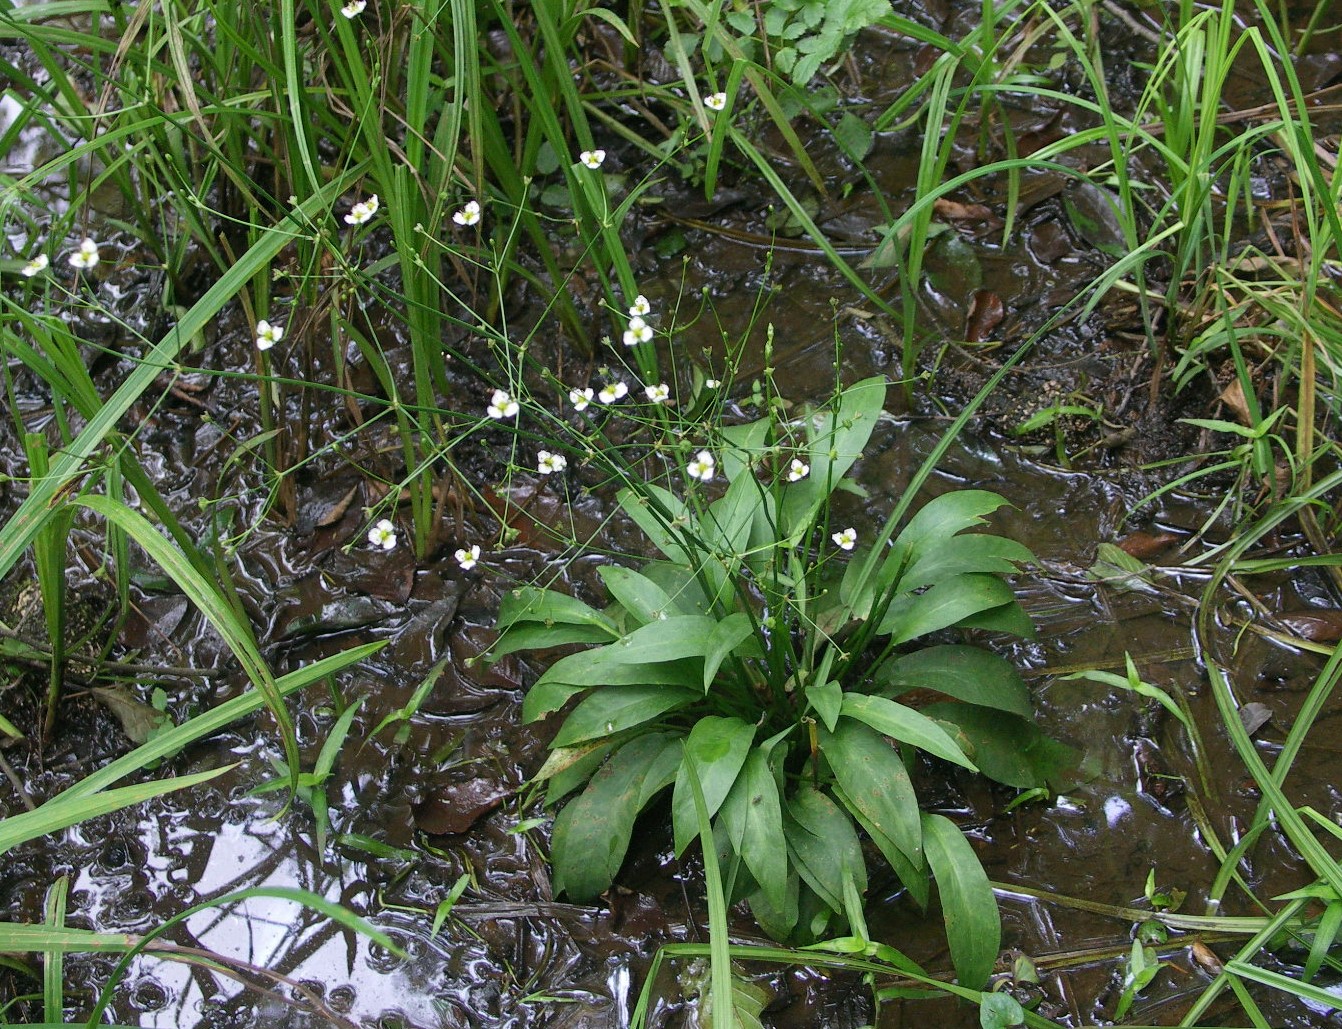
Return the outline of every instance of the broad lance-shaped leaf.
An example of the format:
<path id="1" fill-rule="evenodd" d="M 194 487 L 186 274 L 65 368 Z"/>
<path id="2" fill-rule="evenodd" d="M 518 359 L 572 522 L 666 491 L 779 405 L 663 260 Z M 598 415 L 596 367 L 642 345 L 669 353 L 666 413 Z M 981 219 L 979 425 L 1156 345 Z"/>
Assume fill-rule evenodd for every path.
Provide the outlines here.
<path id="1" fill-rule="evenodd" d="M 515 623 L 502 633 L 485 655 L 485 659 L 491 663 L 507 655 L 521 650 L 542 649 L 577 643 L 601 644 L 611 642 L 618 634 L 602 626 L 591 625 L 559 624 L 549 625 L 542 623 L 524 621 Z"/>
<path id="2" fill-rule="evenodd" d="M 699 661 L 675 661 L 638 665 L 627 664 L 612 652 L 612 646 L 566 656 L 550 667 L 532 687 L 524 700 L 522 712 L 525 721 L 534 721 L 562 707 L 574 696 L 589 688 L 638 685 L 661 685 L 690 687 L 701 691 L 702 670 Z"/>
<path id="3" fill-rule="evenodd" d="M 754 739 L 755 727 L 735 717 L 706 716 L 696 722 L 685 742 L 699 775 L 699 780 L 709 820 L 716 814 L 741 771 Z M 673 831 L 676 855 L 680 856 L 688 845 L 699 835 L 699 822 L 686 766 L 682 764 L 676 776 L 672 805 Z"/>
<path id="4" fill-rule="evenodd" d="M 637 623 L 645 624 L 680 613 L 671 598 L 661 586 L 636 571 L 617 565 L 606 565 L 599 568 L 598 572 L 612 596 Z"/>
<path id="5" fill-rule="evenodd" d="M 612 660 L 624 665 L 639 665 L 672 661 L 682 658 L 706 656 L 718 621 L 708 616 L 682 615 L 654 621 L 635 630 L 620 640 L 603 649 L 600 653 Z"/>
<path id="6" fill-rule="evenodd" d="M 737 776 L 720 810 L 719 822 L 725 829 L 732 847 L 740 856 L 769 903 L 777 911 L 787 906 L 787 853 L 783 832 L 781 802 L 778 787 L 764 754 L 757 748 L 752 748 L 747 755 L 741 774 Z"/>
<path id="7" fill-rule="evenodd" d="M 889 863 L 900 881 L 905 887 L 909 896 L 921 910 L 926 910 L 930 897 L 931 886 L 925 865 L 915 866 L 883 832 L 863 814 L 836 783 L 831 788 L 836 799 L 866 832 Z M 921 844 L 921 828 L 918 836 Z"/>
<path id="8" fill-rule="evenodd" d="M 1001 943 L 1001 926 L 999 913 L 989 880 L 973 849 L 958 827 L 943 816 L 924 813 L 922 817 L 925 853 L 937 885 L 946 926 L 949 947 L 960 985 L 972 989 L 982 989 L 996 963 Z"/>
<path id="9" fill-rule="evenodd" d="M 974 771 L 978 770 L 945 731 L 931 719 L 913 709 L 881 697 L 863 695 L 849 692 L 844 694 L 841 716 L 858 720 L 885 735 L 917 747 L 932 755 Z"/>
<path id="10" fill-rule="evenodd" d="M 617 501 L 622 509 L 643 531 L 654 545 L 673 562 L 688 565 L 693 563 L 683 540 L 683 531 L 675 532 L 668 528 L 667 521 L 684 526 L 694 526 L 694 517 L 681 499 L 662 487 L 652 484 L 644 484 L 639 491 L 627 487 L 618 491 Z"/>
<path id="11" fill-rule="evenodd" d="M 956 725 L 972 744 L 975 763 L 983 774 L 996 781 L 1022 789 L 1044 786 L 1054 793 L 1067 789 L 1078 780 L 1080 756 L 1075 750 L 1046 736 L 1032 720 L 972 704 L 958 703 L 939 703 L 924 707 L 922 714 Z"/>
<path id="12" fill-rule="evenodd" d="M 979 613 L 1006 605 L 1015 600 L 1011 588 L 997 576 L 988 574 L 962 574 L 943 580 L 922 593 L 900 595 L 891 602 L 877 630 L 877 634 L 891 636 L 889 645 L 893 646 L 954 625 Z"/>
<path id="13" fill-rule="evenodd" d="M 844 912 L 844 880 L 851 878 L 860 895 L 867 889 L 866 868 L 859 841 L 850 819 L 829 797 L 809 785 L 796 790 L 789 800 L 784 825 L 788 845 L 801 877 L 834 912 Z"/>
<path id="14" fill-rule="evenodd" d="M 900 590 L 914 590 L 958 574 L 974 572 L 1008 575 L 1017 571 L 1017 565 L 1034 563 L 1035 557 L 1028 548 L 1012 539 L 984 534 L 962 534 L 921 553 L 907 568 L 898 583 Z"/>
<path id="15" fill-rule="evenodd" d="M 908 773 L 898 752 L 881 734 L 866 725 L 849 718 L 840 720 L 834 734 L 818 729 L 821 751 L 847 800 L 903 853 L 907 862 L 915 866 L 922 865 L 922 845 L 918 801 Z"/>
<path id="16" fill-rule="evenodd" d="M 609 618 L 577 599 L 555 591 L 528 587 L 522 587 L 508 592 L 502 597 L 496 627 L 502 631 L 519 622 L 595 626 L 607 631 L 611 639 L 619 635 Z"/>
<path id="17" fill-rule="evenodd" d="M 810 473 L 806 478 L 785 487 L 779 517 L 782 538 L 794 541 L 809 529 L 816 511 L 862 454 L 882 412 L 886 393 L 884 377 L 872 377 L 849 386 L 830 404 L 811 413 L 806 420 Z"/>
<path id="18" fill-rule="evenodd" d="M 556 748 L 565 747 L 631 729 L 691 703 L 699 697 L 698 691 L 658 685 L 610 686 L 588 696 L 573 709 L 551 745 Z"/>
<path id="19" fill-rule="evenodd" d="M 556 819 L 552 839 L 552 860 L 555 867 L 555 891 L 581 903 L 591 901 L 611 885 L 626 855 L 633 827 L 649 780 L 661 780 L 658 790 L 666 785 L 678 762 L 680 739 L 672 733 L 650 733 L 636 737 L 621 748 L 592 777 L 584 792 L 564 807 Z"/>
<path id="20" fill-rule="evenodd" d="M 874 676 L 881 692 L 903 692 L 916 689 L 931 690 L 961 701 L 1012 713 L 1028 719 L 1034 716 L 1027 688 L 1017 670 L 1003 657 L 980 647 L 961 645 L 943 645 L 926 648 L 894 658 L 881 666 Z"/>
<path id="21" fill-rule="evenodd" d="M 744 612 L 736 611 L 715 624 L 709 638 L 705 658 L 703 678 L 703 685 L 705 692 L 709 690 L 722 662 L 742 644 L 754 636 L 754 628 L 748 616 Z"/>
<path id="22" fill-rule="evenodd" d="M 958 490 L 943 494 L 929 501 L 909 521 L 896 538 L 894 547 L 908 552 L 915 561 L 934 551 L 951 537 L 967 528 L 983 524 L 984 516 L 1008 504 L 1005 499 L 993 492 L 981 490 Z"/>

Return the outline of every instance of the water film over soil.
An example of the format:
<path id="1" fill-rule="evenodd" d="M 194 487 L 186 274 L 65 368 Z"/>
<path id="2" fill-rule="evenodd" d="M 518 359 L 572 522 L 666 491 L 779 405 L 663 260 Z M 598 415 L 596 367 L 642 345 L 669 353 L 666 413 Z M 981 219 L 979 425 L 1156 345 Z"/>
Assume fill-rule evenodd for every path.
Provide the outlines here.
<path id="1" fill-rule="evenodd" d="M 481 665 L 502 592 L 537 578 L 598 601 L 597 556 L 568 556 L 530 525 L 569 525 L 580 539 L 600 530 L 613 553 L 638 553 L 641 537 L 615 513 L 610 491 L 516 473 L 502 486 L 509 439 L 485 437 L 453 457 L 494 502 L 484 507 L 447 479 L 439 498 L 445 544 L 427 559 L 365 546 L 365 508 L 399 475 L 395 436 L 364 430 L 332 395 L 304 387 L 334 375 L 318 356 L 276 347 L 283 411 L 315 455 L 275 505 L 260 471 L 234 459 L 258 419 L 252 379 L 186 371 L 133 413 L 136 446 L 163 493 L 205 540 L 220 509 L 237 531 L 235 582 L 276 675 L 370 640 L 387 646 L 357 667 L 303 691 L 292 708 L 306 769 L 349 704 L 360 706 L 326 786 L 330 826 L 273 790 L 280 753 L 269 717 L 245 720 L 164 763 L 164 775 L 236 765 L 210 784 L 95 819 L 10 853 L 0 874 L 0 918 L 39 924 L 48 885 L 67 876 L 69 926 L 141 935 L 188 908 L 252 887 L 301 887 L 362 915 L 396 941 L 404 957 L 280 896 L 260 896 L 188 916 L 166 939 L 225 965 L 138 957 L 109 1010 L 116 1022 L 145 1026 L 613 1027 L 626 1025 L 658 945 L 707 938 L 700 865 L 672 859 L 668 819 L 644 818 L 618 885 L 594 907 L 557 902 L 550 892 L 546 823 L 522 787 L 543 761 L 551 727 L 521 724 L 520 699 L 541 668 L 516 656 Z M 1116 300 L 1045 335 L 945 461 L 928 495 L 958 487 L 990 488 L 1010 500 L 993 527 L 1031 547 L 1040 562 L 1013 582 L 1038 627 L 1037 640 L 1008 650 L 1029 678 L 1045 730 L 1084 754 L 1084 772 L 1062 796 L 1011 807 L 1011 792 L 939 766 L 919 769 L 932 807 L 965 828 L 1001 895 L 1008 953 L 1034 960 L 1039 1014 L 1076 1027 L 1112 1017 L 1135 922 L 1105 909 L 1149 908 L 1146 884 L 1186 893 L 1181 910 L 1200 914 L 1218 866 L 1205 832 L 1233 841 L 1260 801 L 1225 736 L 1193 644 L 1192 621 L 1206 571 L 1186 567 L 1179 548 L 1200 532 L 1221 498 L 1178 491 L 1141 503 L 1170 473 L 1142 467 L 1179 456 L 1196 462 L 1200 435 L 1176 418 L 1210 413 L 1209 393 L 1148 399 L 1151 362 L 1132 310 Z M 629 228 L 648 296 L 660 311 L 709 300 L 712 314 L 684 330 L 682 349 L 710 365 L 764 297 L 781 391 L 798 402 L 821 398 L 835 375 L 836 335 L 842 380 L 899 373 L 898 327 L 869 310 L 816 250 L 789 230 L 744 173 L 710 204 L 672 181 Z M 1019 229 L 1003 247 L 997 195 L 966 196 L 928 252 L 921 307 L 936 373 L 882 423 L 856 475 L 870 495 L 841 508 L 860 532 L 881 520 L 968 394 L 1105 263 L 1075 210 L 1095 198 L 1043 172 L 1027 179 Z M 113 653 L 146 665 L 135 697 L 147 703 L 156 687 L 177 720 L 239 694 L 246 682 L 223 644 L 171 585 L 146 564 Z M 1323 661 L 1247 629 L 1255 609 L 1290 615 L 1329 605 L 1326 580 L 1306 570 L 1253 580 L 1250 594 L 1218 596 L 1219 651 L 1270 755 Z M 39 804 L 128 748 L 120 711 L 92 692 L 73 665 L 55 734 L 6 748 L 5 811 Z M 977 1026 L 977 1010 L 894 993 L 876 1010 L 870 987 L 851 975 L 743 967 L 765 993 L 771 1026 Z M 861 184 L 837 152 L 820 159 L 830 192 L 810 197 L 821 229 L 868 252 L 884 207 L 909 203 L 920 144 L 914 129 L 878 134 Z M 1168 966 L 1142 994 L 1134 1018 L 1172 1025 L 1212 977 L 1222 937 L 1176 934 L 1158 951 Z M 867 897 L 870 931 L 936 971 L 950 969 L 939 912 L 921 913 L 878 874 Z M 880 106 L 896 96 L 921 55 L 914 42 L 871 32 L 853 52 L 846 86 Z M 127 249 L 87 288 L 122 321 L 150 332 L 159 280 Z M 1295 767 L 1299 801 L 1338 817 L 1332 706 Z M 1268 832 L 1240 866 L 1260 897 L 1275 897 L 1309 881 L 1291 847 Z M 1128 653 L 1144 679 L 1186 699 L 1203 750 L 1158 702 L 1067 673 L 1096 668 L 1121 673 Z M 706 968 L 680 962 L 656 982 L 655 1024 L 692 1025 Z M 90 305 L 68 311 L 83 338 L 99 342 L 94 375 L 110 389 L 125 373 L 116 324 Z M 203 369 L 250 371 L 251 328 L 239 312 L 191 361 Z M 116 957 L 68 955 L 67 1018 L 86 1016 Z M 15 663 L 0 688 L 0 710 L 27 729 L 39 723 L 42 676 Z M 1106 420 L 1074 419 L 1022 437 L 1011 430 L 1063 399 L 1102 406 Z M 1274 1026 L 1330 1025 L 1328 1013 L 1265 991 L 1260 999 Z M 1032 104 L 1011 112 L 1017 134 L 1068 132 L 1071 112 Z M 28 430 L 43 430 L 52 415 L 38 387 L 15 370 L 11 387 Z M 22 500 L 23 449 L 9 436 L 0 445 L 6 515 Z M 70 579 L 93 608 L 105 604 L 94 554 L 75 546 Z M 590 365 L 554 332 L 536 338 L 557 372 Z M 1146 46 L 1105 7 L 1116 66 Z M 951 36 L 978 8 L 929 4 L 922 14 Z M 507 299 L 515 325 L 539 323 L 544 301 L 523 291 Z M 409 353 L 389 320 L 383 342 L 394 376 L 409 377 Z M 469 370 L 449 369 L 453 388 L 482 410 L 488 398 Z M 739 415 L 764 358 L 741 369 L 731 409 Z M 474 541 L 486 544 L 479 567 L 464 572 L 450 554 Z M 1149 566 L 1139 575 L 1104 561 L 1108 543 Z M 0 970 L 0 995 L 33 992 L 32 980 Z M 351 350 L 350 376 L 374 392 L 373 375 Z M 744 916 L 733 925 L 740 941 L 763 939 Z M 896 289 L 892 270 L 871 271 L 877 290 Z M 1229 996 L 1202 1023 L 1235 1017 Z M 1287 528 L 1275 542 L 1283 554 L 1299 542 Z M 413 716 L 396 716 L 429 683 Z M 499 547 L 501 518 L 518 531 Z M 37 160 L 16 144 L 9 163 Z M 1245 82 L 1243 105 L 1262 101 Z"/>

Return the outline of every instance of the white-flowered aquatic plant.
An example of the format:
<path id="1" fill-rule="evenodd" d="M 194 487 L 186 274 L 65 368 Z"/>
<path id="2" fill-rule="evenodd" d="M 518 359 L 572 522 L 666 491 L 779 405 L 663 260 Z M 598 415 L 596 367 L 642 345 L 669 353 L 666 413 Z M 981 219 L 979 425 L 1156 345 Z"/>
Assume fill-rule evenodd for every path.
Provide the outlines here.
<path id="1" fill-rule="evenodd" d="M 703 482 L 707 482 L 713 479 L 716 468 L 716 462 L 712 453 L 707 450 L 700 450 L 686 465 L 686 474 L 691 478 Z"/>
<path id="2" fill-rule="evenodd" d="M 628 309 L 628 313 L 631 318 L 636 317 L 643 318 L 647 316 L 651 313 L 651 304 L 644 295 L 638 294 Z"/>
<path id="3" fill-rule="evenodd" d="M 481 204 L 476 200 L 470 200 L 452 215 L 453 222 L 460 226 L 473 226 L 479 223 L 481 219 Z"/>
<path id="4" fill-rule="evenodd" d="M 378 521 L 368 532 L 368 540 L 371 545 L 388 552 L 397 546 L 397 532 L 394 522 L 385 518 Z"/>
<path id="5" fill-rule="evenodd" d="M 705 107 L 714 112 L 719 112 L 725 109 L 727 100 L 726 92 L 715 92 L 704 97 L 703 102 Z"/>
<path id="6" fill-rule="evenodd" d="M 502 420 L 514 418 L 519 414 L 520 408 L 519 402 L 504 389 L 495 389 L 486 410 L 489 417 L 496 420 Z"/>
<path id="7" fill-rule="evenodd" d="M 628 392 L 628 385 L 622 381 L 615 381 L 603 385 L 597 394 L 597 398 L 603 405 L 611 405 L 624 398 Z"/>
<path id="8" fill-rule="evenodd" d="M 579 161 L 586 167 L 593 170 L 599 169 L 602 165 L 606 157 L 606 151 L 603 149 L 583 150 L 579 155 Z"/>
<path id="9" fill-rule="evenodd" d="M 552 837 L 553 891 L 585 904 L 616 883 L 640 812 L 669 789 L 674 853 L 682 856 L 708 817 L 722 868 L 733 870 L 726 903 L 746 903 L 769 935 L 802 943 L 839 933 L 867 888 L 870 854 L 879 850 L 917 904 L 928 905 L 932 880 L 940 885 L 951 955 L 961 985 L 980 989 L 999 955 L 1000 929 L 992 887 L 960 829 L 945 816 L 921 812 L 907 765 L 917 751 L 972 772 L 977 768 L 1020 789 L 1051 789 L 1074 755 L 1039 733 L 1021 675 L 1003 657 L 949 636 L 961 628 L 1029 634 L 1032 628 L 1004 578 L 1032 556 L 1014 541 L 972 530 L 1005 501 L 991 492 L 966 490 L 940 495 L 911 517 L 891 518 L 871 546 L 859 547 L 854 526 L 833 533 L 831 501 L 866 448 L 883 410 L 886 382 L 879 378 L 856 383 L 800 417 L 775 404 L 759 422 L 719 427 L 713 443 L 685 463 L 689 483 L 661 485 L 631 473 L 616 500 L 662 554 L 640 568 L 614 563 L 598 568 L 611 599 L 594 606 L 547 589 L 514 588 L 503 598 L 491 659 L 517 651 L 586 643 L 584 650 L 555 660 L 526 693 L 523 716 L 560 722 L 537 780 L 558 810 Z M 945 699 L 916 709 L 903 701 L 913 689 Z"/>
<path id="10" fill-rule="evenodd" d="M 265 351 L 270 349 L 284 337 L 284 330 L 282 326 L 270 322 L 264 319 L 259 319 L 255 327 L 255 344 L 258 350 Z"/>
<path id="11" fill-rule="evenodd" d="M 540 474 L 546 475 L 561 472 L 567 468 L 567 460 L 564 455 L 540 449 L 537 456 L 537 469 Z"/>
<path id="12" fill-rule="evenodd" d="M 49 257 L 44 253 L 39 253 L 27 262 L 21 270 L 21 274 L 26 277 L 31 278 L 36 276 L 47 269 L 50 263 Z"/>
<path id="13" fill-rule="evenodd" d="M 351 20 L 357 17 L 363 13 L 367 6 L 367 0 L 349 0 L 340 9 L 342 15 L 347 19 Z"/>
<path id="14" fill-rule="evenodd" d="M 647 400 L 655 404 L 668 403 L 670 398 L 670 386 L 666 383 L 662 383 L 645 386 L 644 391 Z"/>
<path id="15" fill-rule="evenodd" d="M 570 390 L 568 395 L 569 401 L 574 410 L 578 412 L 585 411 L 593 400 L 595 393 L 591 387 L 586 387 L 581 389 L 575 388 Z"/>
<path id="16" fill-rule="evenodd" d="M 344 221 L 350 225 L 362 225 L 370 221 L 377 213 L 380 207 L 380 202 L 377 194 L 373 194 L 366 199 L 353 204 L 349 212 L 344 215 Z"/>
<path id="17" fill-rule="evenodd" d="M 635 316 L 630 319 L 627 327 L 623 334 L 623 341 L 626 346 L 632 346 L 652 340 L 654 335 L 653 330 L 641 316 Z"/>
<path id="18" fill-rule="evenodd" d="M 85 237 L 74 252 L 68 258 L 69 266 L 79 270 L 88 270 L 97 266 L 100 261 L 99 244 L 90 237 Z"/>
<path id="19" fill-rule="evenodd" d="M 455 551 L 454 557 L 460 568 L 465 571 L 470 571 L 477 566 L 481 553 L 481 548 L 479 544 L 473 544 L 468 548 L 462 548 Z"/>

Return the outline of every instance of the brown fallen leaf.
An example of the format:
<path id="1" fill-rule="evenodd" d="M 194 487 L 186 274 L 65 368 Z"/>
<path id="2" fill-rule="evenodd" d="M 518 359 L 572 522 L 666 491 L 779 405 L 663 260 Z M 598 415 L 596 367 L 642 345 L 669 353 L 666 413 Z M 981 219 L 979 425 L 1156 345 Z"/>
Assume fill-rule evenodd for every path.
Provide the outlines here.
<path id="1" fill-rule="evenodd" d="M 102 687 L 91 687 L 89 691 L 116 716 L 128 738 L 138 746 L 146 743 L 155 729 L 167 722 L 167 714 L 139 700 L 122 690 Z"/>
<path id="2" fill-rule="evenodd" d="M 1145 561 L 1180 541 L 1180 537 L 1170 533 L 1157 533 L 1135 532 L 1118 541 L 1117 546 L 1123 551 L 1131 556 Z"/>
<path id="3" fill-rule="evenodd" d="M 977 343 L 989 338 L 1004 319 L 1005 313 L 1003 302 L 999 295 L 989 290 L 981 289 L 974 293 L 967 319 L 965 338 L 967 342 Z"/>
<path id="4" fill-rule="evenodd" d="M 1235 416 L 1241 423 L 1247 426 L 1251 424 L 1251 418 L 1245 395 L 1240 381 L 1237 377 L 1231 381 L 1220 394 L 1218 398 Z"/>
<path id="5" fill-rule="evenodd" d="M 1212 975 L 1219 975 L 1223 970 L 1223 964 L 1211 949 L 1200 940 L 1194 940 L 1190 946 L 1191 955 L 1194 961 L 1208 973 Z"/>
<path id="6" fill-rule="evenodd" d="M 978 222 L 991 220 L 993 216 L 991 209 L 981 204 L 965 204 L 944 198 L 938 198 L 933 205 L 934 213 L 941 218 L 953 221 L 974 221 Z"/>
<path id="7" fill-rule="evenodd" d="M 1278 615 L 1278 620 L 1301 638 L 1317 643 L 1330 643 L 1342 640 L 1342 611 L 1334 609 L 1318 609 L 1308 612 L 1301 612 Z"/>
<path id="8" fill-rule="evenodd" d="M 478 778 L 441 786 L 429 797 L 415 806 L 413 810 L 416 826 L 428 835 L 451 835 L 465 833 L 481 818 L 498 806 L 511 791 L 506 785 L 496 780 Z"/>
<path id="9" fill-rule="evenodd" d="M 316 527 L 327 527 L 333 525 L 343 517 L 359 490 L 359 484 L 356 483 L 325 512 L 318 517 L 315 522 Z"/>

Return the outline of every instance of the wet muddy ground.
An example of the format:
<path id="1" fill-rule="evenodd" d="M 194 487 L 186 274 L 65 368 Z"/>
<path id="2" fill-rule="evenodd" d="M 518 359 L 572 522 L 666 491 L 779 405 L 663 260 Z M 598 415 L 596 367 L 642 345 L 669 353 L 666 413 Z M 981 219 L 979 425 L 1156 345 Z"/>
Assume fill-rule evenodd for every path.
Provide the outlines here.
<path id="1" fill-rule="evenodd" d="M 418 564 L 405 546 L 386 553 L 363 546 L 363 508 L 398 471 L 375 432 L 353 435 L 347 412 L 293 385 L 286 399 L 317 457 L 293 481 L 292 499 L 272 509 L 259 471 L 229 459 L 258 422 L 252 382 L 200 373 L 137 414 L 136 445 L 167 497 L 204 539 L 213 513 L 220 532 L 236 535 L 236 585 L 277 674 L 364 641 L 388 641 L 376 657 L 299 697 L 293 709 L 306 763 L 313 761 L 340 709 L 363 703 L 329 785 L 332 844 L 319 853 L 311 811 L 264 791 L 279 750 L 268 718 L 241 724 L 166 764 L 176 774 L 237 762 L 236 770 L 209 785 L 90 822 L 9 855 L 0 876 L 0 918 L 39 923 L 45 888 L 61 874 L 70 877 L 69 925 L 142 934 L 184 909 L 253 885 L 300 886 L 360 913 L 398 940 L 405 959 L 286 901 L 259 899 L 191 916 L 168 938 L 224 957 L 231 974 L 158 959 L 138 958 L 111 1007 L 116 1021 L 144 1026 L 613 1027 L 625 1025 L 659 944 L 707 938 L 699 867 L 671 859 L 668 824 L 646 817 L 617 888 L 595 908 L 556 902 L 549 889 L 546 825 L 521 789 L 544 759 L 548 728 L 520 724 L 520 699 L 540 667 L 516 657 L 478 665 L 502 590 L 545 573 L 593 597 L 597 557 L 563 562 L 541 533 L 526 532 L 466 574 L 450 557 L 453 547 L 498 538 L 498 523 L 482 506 L 448 504 L 441 551 Z M 1014 582 L 1039 631 L 1011 654 L 1028 673 L 1046 730 L 1085 754 L 1087 775 L 1060 798 L 1007 810 L 1010 793 L 929 765 L 922 795 L 966 829 L 1002 893 L 1005 945 L 1039 965 L 1040 1012 L 1074 1026 L 1111 1016 L 1133 924 L 1076 908 L 1066 899 L 1143 908 L 1145 880 L 1188 893 L 1182 910 L 1200 914 L 1217 865 L 1198 824 L 1202 813 L 1225 840 L 1251 817 L 1259 799 L 1228 743 L 1192 647 L 1191 620 L 1202 574 L 1177 567 L 1230 482 L 1139 503 L 1172 473 L 1143 467 L 1208 445 L 1177 417 L 1213 415 L 1217 391 L 1208 384 L 1150 400 L 1152 364 L 1135 310 L 1114 302 L 1045 336 L 945 462 L 930 492 L 970 485 L 999 491 L 1014 505 L 994 523 L 1040 559 Z M 1063 182 L 1037 181 L 1015 237 L 1001 246 L 998 198 L 987 188 L 950 215 L 927 257 L 924 367 L 937 373 L 881 426 L 857 472 L 872 500 L 850 499 L 854 526 L 877 523 L 960 406 L 1002 359 L 1107 262 L 1069 217 Z M 783 242 L 765 271 L 771 217 L 745 175 L 709 210 L 668 183 L 679 220 L 651 209 L 630 228 L 647 294 L 659 311 L 707 294 L 714 312 L 683 334 L 683 351 L 712 368 L 721 335 L 744 327 L 762 290 L 775 338 L 779 389 L 798 400 L 816 397 L 833 378 L 836 333 L 846 380 L 899 372 L 898 327 L 862 304 L 817 253 Z M 118 653 L 206 674 L 141 676 L 143 699 L 158 685 L 178 720 L 236 694 L 245 682 L 220 641 L 147 566 Z M 853 977 L 747 967 L 770 997 L 767 1018 L 776 1027 L 977 1026 L 978 1013 L 945 1001 L 891 999 L 876 1011 L 869 987 Z M 112 711 L 73 689 L 52 742 L 5 749 L 16 782 L 0 784 L 0 803 L 10 812 L 49 798 L 129 746 Z M 1220 646 L 1242 700 L 1267 706 L 1257 741 L 1271 755 L 1321 662 L 1243 631 L 1243 600 L 1225 596 Z M 868 897 L 871 932 L 935 970 L 948 970 L 939 913 L 920 914 L 879 874 Z M 1093 667 L 1120 671 L 1127 652 L 1147 680 L 1188 697 L 1213 774 L 1205 784 L 1183 730 L 1150 701 L 1061 674 Z M 1133 1010 L 1142 1023 L 1173 1024 L 1211 978 L 1176 933 L 1163 971 Z M 872 35 L 856 50 L 852 90 L 887 103 L 921 58 L 907 41 Z M 817 198 L 817 220 L 829 233 L 869 246 L 880 208 L 863 188 L 839 190 L 852 169 L 829 157 L 830 196 Z M 1333 705 L 1296 766 L 1297 800 L 1339 818 Z M 511 500 L 543 523 L 602 524 L 612 499 L 598 491 L 562 498 L 524 475 L 513 477 Z M 880 136 L 866 165 L 892 208 L 908 202 L 919 140 L 911 132 Z M 1252 584 L 1259 601 L 1274 614 L 1333 607 L 1323 578 L 1302 572 Z M 1301 886 L 1301 866 L 1282 840 L 1268 834 L 1250 855 L 1248 878 L 1260 898 Z M 122 319 L 140 319 L 156 284 L 128 251 L 99 294 Z M 1092 575 L 1100 543 L 1116 543 L 1169 572 L 1150 590 Z M 657 981 L 659 1025 L 695 1025 L 690 999 L 703 970 L 679 965 Z M 116 961 L 108 956 L 68 956 L 70 1017 L 85 1013 Z M 206 369 L 250 369 L 252 348 L 240 315 L 194 358 Z M 1013 429 L 1061 397 L 1096 404 L 1105 416 L 1019 437 Z M 40 715 L 37 680 L 7 678 L 0 710 L 29 729 Z M 502 457 L 486 437 L 453 457 L 467 474 L 498 483 Z M 1263 996 L 1274 1026 L 1331 1025 L 1326 1013 Z M 298 342 L 280 356 L 295 381 L 319 381 L 331 371 Z M 1058 111 L 1020 109 L 1018 132 L 1065 131 Z M 431 675 L 435 682 L 414 717 L 374 732 Z M 50 418 L 39 391 L 20 379 L 16 387 L 31 428 Z M 1116 48 L 1114 68 L 1140 41 L 1103 16 Z M 99 558 L 77 547 L 71 581 L 90 583 Z M 88 310 L 77 318 L 88 339 L 120 343 Z M 639 535 L 615 521 L 608 545 L 636 553 Z M 922 11 L 949 34 L 971 11 Z M 463 891 L 436 935 L 434 911 L 464 879 Z M 0 997 L 35 987 L 0 969 Z M 4 440 L 4 473 L 22 478 L 13 440 Z M 125 373 L 114 353 L 98 359 L 107 383 Z M 1236 1009 L 1212 1011 L 1205 1024 L 1239 1024 Z M 23 494 L 11 481 L 2 500 L 10 512 Z M 554 360 L 579 369 L 584 359 L 564 350 Z M 532 301 L 519 296 L 516 320 L 525 323 Z M 1230 528 L 1222 518 L 1206 532 L 1215 541 Z M 759 938 L 742 919 L 738 939 Z"/>

